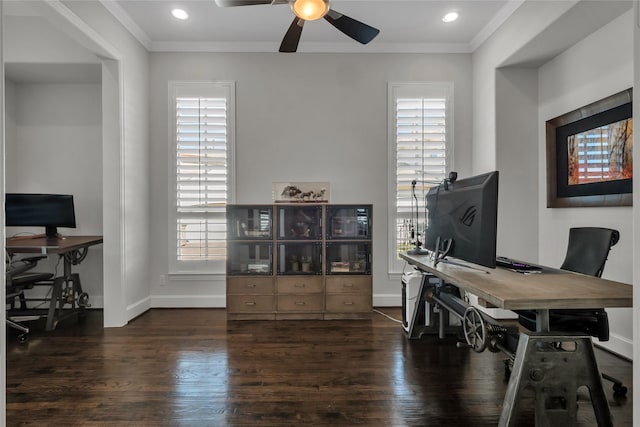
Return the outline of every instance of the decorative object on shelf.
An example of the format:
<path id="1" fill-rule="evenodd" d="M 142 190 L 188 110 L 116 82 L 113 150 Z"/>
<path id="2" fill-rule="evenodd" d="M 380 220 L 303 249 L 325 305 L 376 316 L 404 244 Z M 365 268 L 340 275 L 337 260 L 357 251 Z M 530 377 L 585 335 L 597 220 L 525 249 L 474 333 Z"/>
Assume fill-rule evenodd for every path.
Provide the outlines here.
<path id="1" fill-rule="evenodd" d="M 298 259 L 296 255 L 292 255 L 290 258 L 290 263 L 291 271 L 295 272 L 299 271 L 299 264 Z"/>
<path id="2" fill-rule="evenodd" d="M 550 120 L 546 122 L 547 178 L 547 207 L 612 206 L 632 206 L 632 174 L 633 130 L 632 107 L 633 89 L 628 89 Z"/>
<path id="3" fill-rule="evenodd" d="M 310 272 L 311 268 L 311 257 L 307 256 L 302 256 L 301 259 L 301 271 L 304 272 Z"/>
<path id="4" fill-rule="evenodd" d="M 329 182 L 274 182 L 272 185 L 272 195 L 274 202 L 281 203 L 329 203 L 330 187 Z"/>

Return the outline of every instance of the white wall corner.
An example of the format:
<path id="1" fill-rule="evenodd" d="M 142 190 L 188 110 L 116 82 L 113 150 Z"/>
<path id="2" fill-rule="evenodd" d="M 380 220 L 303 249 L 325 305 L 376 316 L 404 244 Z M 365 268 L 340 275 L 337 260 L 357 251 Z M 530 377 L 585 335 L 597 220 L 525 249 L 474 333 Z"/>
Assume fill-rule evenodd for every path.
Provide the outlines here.
<path id="1" fill-rule="evenodd" d="M 147 311 L 151 308 L 151 301 L 150 297 L 146 297 L 138 301 L 137 301 L 130 305 L 128 305 L 126 311 L 128 320 L 131 320 L 139 316 Z"/>

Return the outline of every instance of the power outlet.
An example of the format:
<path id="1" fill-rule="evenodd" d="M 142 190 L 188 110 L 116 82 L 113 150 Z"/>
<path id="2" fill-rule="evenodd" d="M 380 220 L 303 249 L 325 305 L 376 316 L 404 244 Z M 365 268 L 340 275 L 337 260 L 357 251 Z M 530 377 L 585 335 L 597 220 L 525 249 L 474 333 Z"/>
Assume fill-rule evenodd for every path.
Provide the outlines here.
<path id="1" fill-rule="evenodd" d="M 161 274 L 159 277 L 159 284 L 161 287 L 165 287 L 169 284 L 168 283 L 167 275 L 165 275 Z"/>

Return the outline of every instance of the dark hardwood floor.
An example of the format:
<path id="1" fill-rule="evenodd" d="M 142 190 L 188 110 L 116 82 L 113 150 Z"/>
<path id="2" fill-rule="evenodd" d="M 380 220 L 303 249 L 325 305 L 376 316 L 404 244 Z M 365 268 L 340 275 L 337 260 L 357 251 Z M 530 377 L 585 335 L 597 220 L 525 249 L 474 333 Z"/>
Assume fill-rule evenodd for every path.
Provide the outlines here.
<path id="1" fill-rule="evenodd" d="M 82 323 L 72 318 L 61 323 L 55 331 L 46 333 L 36 323 L 28 345 L 18 345 L 15 333 L 9 331 L 7 349 L 7 425 L 68 426 L 296 426 L 496 426 L 499 418 L 506 387 L 502 354 L 486 351 L 478 355 L 471 350 L 455 348 L 455 338 L 443 340 L 431 336 L 408 342 L 398 324 L 379 314 L 374 314 L 371 320 L 344 321 L 228 321 L 223 309 L 153 309 L 121 328 L 102 329 L 102 312 L 93 309 Z M 632 381 L 632 364 L 601 350 L 596 350 L 601 370 L 621 378 L 629 388 Z M 605 384 L 616 426 L 632 426 L 632 389 L 626 399 L 613 399 L 610 384 Z M 578 426 L 596 425 L 587 392 L 579 392 Z M 533 402 L 525 400 L 518 425 L 533 425 Z M 400 309 L 380 309 L 398 319 L 401 315 Z"/>

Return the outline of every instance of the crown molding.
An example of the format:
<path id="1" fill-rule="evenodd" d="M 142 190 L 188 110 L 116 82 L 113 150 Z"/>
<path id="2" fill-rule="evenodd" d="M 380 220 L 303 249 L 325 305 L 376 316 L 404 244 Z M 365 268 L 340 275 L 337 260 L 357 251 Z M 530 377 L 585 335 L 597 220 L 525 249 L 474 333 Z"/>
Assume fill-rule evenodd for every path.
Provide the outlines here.
<path id="1" fill-rule="evenodd" d="M 509 0 L 482 30 L 473 38 L 469 44 L 472 52 L 482 45 L 499 27 L 503 25 L 506 20 L 527 0 Z"/>
<path id="2" fill-rule="evenodd" d="M 301 42 L 298 48 L 298 52 L 321 53 L 472 53 L 494 33 L 526 0 L 509 0 L 492 20 L 468 43 L 373 43 L 363 46 L 356 43 L 341 43 Z M 278 51 L 279 43 L 267 42 L 180 42 L 166 41 L 154 42 L 114 0 L 98 0 L 149 52 L 188 52 L 227 53 L 231 52 L 246 53 L 270 53 Z"/>
<path id="3" fill-rule="evenodd" d="M 363 46 L 353 42 L 337 43 L 325 43 L 301 42 L 298 47 L 297 53 L 430 53 L 471 53 L 470 45 L 463 43 L 440 43 L 374 43 Z M 177 52 L 238 53 L 278 53 L 279 43 L 265 42 L 152 42 L 149 50 L 153 52 Z"/>
<path id="4" fill-rule="evenodd" d="M 114 0 L 99 0 L 100 2 L 138 41 L 149 51 L 151 50 L 152 42 L 148 36 L 132 19 L 129 14 L 124 11 Z"/>

